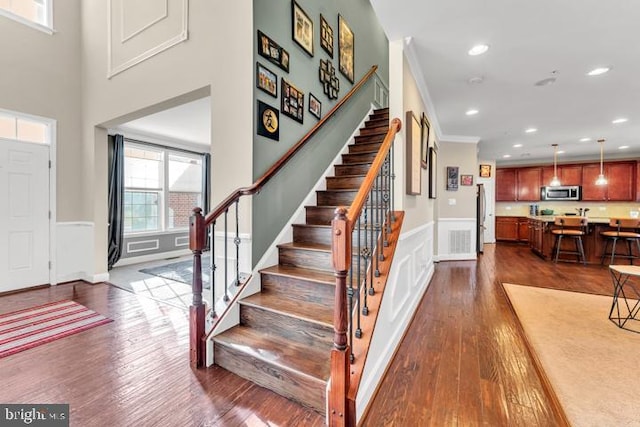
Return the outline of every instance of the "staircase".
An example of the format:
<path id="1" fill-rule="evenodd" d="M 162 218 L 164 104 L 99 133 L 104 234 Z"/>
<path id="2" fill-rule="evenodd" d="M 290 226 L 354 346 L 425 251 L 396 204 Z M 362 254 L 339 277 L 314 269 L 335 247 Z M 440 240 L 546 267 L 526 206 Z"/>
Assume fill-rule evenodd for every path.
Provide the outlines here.
<path id="1" fill-rule="evenodd" d="M 240 325 L 214 337 L 215 364 L 324 414 L 327 382 L 330 376 L 330 353 L 333 343 L 333 313 L 335 281 L 332 265 L 331 242 L 331 224 L 336 206 L 350 206 L 389 128 L 388 109 L 382 109 L 372 113 L 347 153 L 342 155 L 342 164 L 334 166 L 334 176 L 326 178 L 326 190 L 317 192 L 316 206 L 306 206 L 306 223 L 293 225 L 293 242 L 279 245 L 279 264 L 260 270 L 262 292 L 240 300 Z"/>

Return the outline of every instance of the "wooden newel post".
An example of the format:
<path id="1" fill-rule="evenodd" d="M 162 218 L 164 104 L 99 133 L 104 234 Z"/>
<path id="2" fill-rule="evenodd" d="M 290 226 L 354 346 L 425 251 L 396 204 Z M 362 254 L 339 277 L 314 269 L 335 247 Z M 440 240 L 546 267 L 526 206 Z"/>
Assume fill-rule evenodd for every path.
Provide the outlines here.
<path id="1" fill-rule="evenodd" d="M 205 308 L 202 298 L 202 283 L 201 256 L 205 243 L 205 219 L 200 208 L 193 208 L 193 214 L 190 218 L 189 233 L 189 244 L 194 256 L 193 261 L 193 276 L 192 287 L 193 299 L 189 311 L 190 349 L 190 362 L 193 367 L 199 368 L 204 366 L 205 354 L 205 343 L 201 340 L 204 334 L 205 324 Z"/>
<path id="2" fill-rule="evenodd" d="M 336 209 L 334 218 L 332 222 L 332 259 L 336 280 L 334 315 L 334 347 L 331 354 L 331 384 L 329 392 L 329 426 L 344 426 L 350 424 L 349 420 L 356 415 L 347 413 L 347 394 L 349 387 L 349 358 L 350 350 L 347 339 L 348 325 L 347 290 L 346 278 L 351 262 L 351 232 L 347 216 L 347 208 L 341 207 Z"/>

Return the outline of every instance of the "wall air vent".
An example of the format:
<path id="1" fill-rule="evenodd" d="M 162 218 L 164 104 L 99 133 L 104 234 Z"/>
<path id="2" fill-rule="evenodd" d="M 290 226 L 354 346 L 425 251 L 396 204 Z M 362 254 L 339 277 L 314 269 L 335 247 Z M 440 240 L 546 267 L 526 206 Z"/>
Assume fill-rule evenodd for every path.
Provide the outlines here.
<path id="1" fill-rule="evenodd" d="M 465 254 L 473 252 L 471 245 L 471 230 L 449 230 L 448 238 L 449 242 L 449 254 Z"/>

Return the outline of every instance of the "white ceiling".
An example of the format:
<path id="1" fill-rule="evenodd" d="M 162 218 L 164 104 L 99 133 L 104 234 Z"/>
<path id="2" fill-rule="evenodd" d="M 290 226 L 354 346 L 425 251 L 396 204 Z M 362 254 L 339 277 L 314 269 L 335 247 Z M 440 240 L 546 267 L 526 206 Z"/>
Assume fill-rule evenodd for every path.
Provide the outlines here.
<path id="1" fill-rule="evenodd" d="M 639 157 L 640 148 L 640 0 L 539 0 L 533 1 L 511 0 L 395 0 L 370 0 L 390 41 L 411 38 L 409 51 L 418 65 L 424 81 L 418 82 L 427 92 L 435 111 L 429 112 L 444 136 L 471 137 L 479 140 L 480 159 L 495 159 L 502 164 L 552 162 L 554 142 L 567 152 L 558 156 L 558 161 L 599 157 L 598 138 L 605 138 L 605 157 Z M 489 44 L 490 48 L 483 56 L 468 56 L 467 51 L 477 43 Z M 591 78 L 585 74 L 598 66 L 610 66 L 611 72 Z M 534 86 L 535 82 L 555 76 L 556 83 L 545 86 Z M 610 122 L 619 117 L 628 117 L 628 122 L 616 125 Z M 480 111 L 476 116 L 466 116 L 465 112 L 472 107 Z M 468 79 L 482 76 L 482 84 L 469 84 Z M 525 134 L 524 130 L 530 127 L 538 128 L 537 133 Z M 591 142 L 578 142 L 583 137 L 591 137 Z M 621 145 L 631 146 L 626 150 L 618 150 Z M 523 148 L 512 148 L 517 143 L 523 144 Z"/>
<path id="2" fill-rule="evenodd" d="M 209 96 L 178 106 L 119 125 L 118 128 L 127 133 L 151 137 L 157 139 L 200 145 L 211 145 L 211 100 Z"/>

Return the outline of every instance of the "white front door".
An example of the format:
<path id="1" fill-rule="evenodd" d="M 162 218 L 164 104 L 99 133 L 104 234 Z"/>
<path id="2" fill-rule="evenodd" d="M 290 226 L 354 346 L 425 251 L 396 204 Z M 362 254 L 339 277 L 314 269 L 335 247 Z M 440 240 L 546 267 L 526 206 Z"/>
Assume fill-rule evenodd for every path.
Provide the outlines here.
<path id="1" fill-rule="evenodd" d="M 49 235 L 49 159 L 50 149 L 49 145 L 27 143 L 4 139 L 0 139 L 0 292 L 2 292 L 49 283 Z"/>

